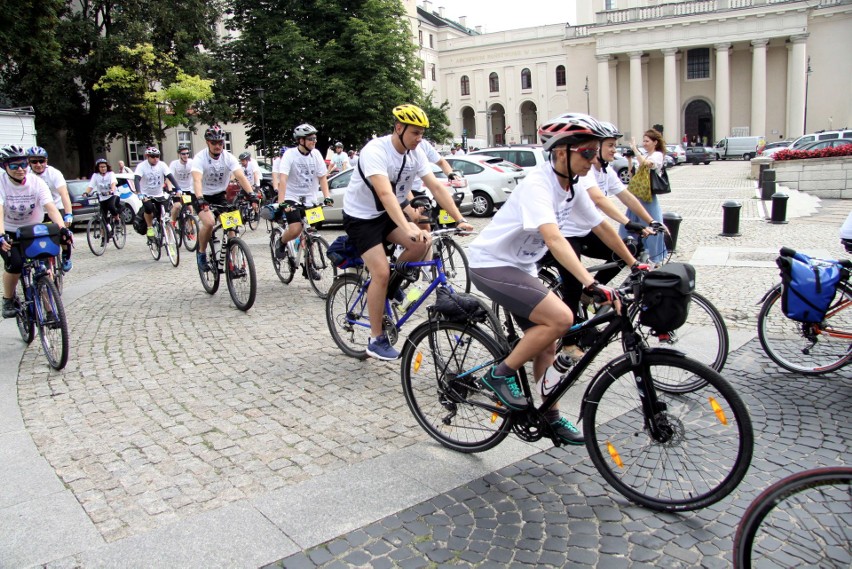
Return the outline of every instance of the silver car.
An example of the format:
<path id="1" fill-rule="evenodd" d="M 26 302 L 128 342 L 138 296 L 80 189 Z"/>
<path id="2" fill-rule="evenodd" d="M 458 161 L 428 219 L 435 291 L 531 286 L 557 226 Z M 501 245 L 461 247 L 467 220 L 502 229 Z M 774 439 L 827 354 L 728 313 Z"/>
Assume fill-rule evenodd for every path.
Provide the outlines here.
<path id="1" fill-rule="evenodd" d="M 517 185 L 527 174 L 524 169 L 499 157 L 477 154 L 457 155 L 444 157 L 453 169 L 462 173 L 468 181 L 473 194 L 474 207 L 472 215 L 485 217 L 493 215 L 495 208 L 502 206 Z"/>

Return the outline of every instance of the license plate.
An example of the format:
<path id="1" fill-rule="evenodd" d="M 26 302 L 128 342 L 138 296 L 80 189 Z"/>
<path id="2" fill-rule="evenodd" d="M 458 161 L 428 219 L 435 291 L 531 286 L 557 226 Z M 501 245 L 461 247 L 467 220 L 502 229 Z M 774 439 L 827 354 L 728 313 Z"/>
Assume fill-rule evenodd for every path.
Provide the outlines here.
<path id="1" fill-rule="evenodd" d="M 318 222 L 324 221 L 324 215 L 322 207 L 314 207 L 305 211 L 305 215 L 307 222 L 311 225 Z"/>
<path id="2" fill-rule="evenodd" d="M 182 202 L 185 204 L 191 203 L 192 199 L 192 196 L 188 194 L 183 194 L 182 197 Z"/>
<path id="3" fill-rule="evenodd" d="M 455 219 L 448 214 L 446 210 L 440 209 L 438 220 L 440 224 L 450 224 L 455 222 Z"/>
<path id="4" fill-rule="evenodd" d="M 224 213 L 220 215 L 220 221 L 223 229 L 232 229 L 243 225 L 243 224 L 239 210 L 236 211 Z"/>

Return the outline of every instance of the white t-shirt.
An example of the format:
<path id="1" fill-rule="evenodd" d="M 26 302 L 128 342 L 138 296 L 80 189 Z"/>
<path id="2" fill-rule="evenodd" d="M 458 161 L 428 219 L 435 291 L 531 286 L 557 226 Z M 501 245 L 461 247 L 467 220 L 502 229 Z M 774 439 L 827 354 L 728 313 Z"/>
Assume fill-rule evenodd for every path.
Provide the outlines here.
<path id="1" fill-rule="evenodd" d="M 852 210 L 850 212 L 840 231 L 840 239 L 852 239 Z"/>
<path id="2" fill-rule="evenodd" d="M 272 165 L 272 172 L 275 173 L 280 173 L 280 165 L 282 160 L 281 156 L 280 156 L 273 158 Z"/>
<path id="3" fill-rule="evenodd" d="M 287 150 L 282 159 L 279 174 L 287 176 L 286 185 L 285 200 L 299 202 L 301 198 L 305 198 L 305 203 L 313 205 L 317 203 L 317 193 L 319 189 L 319 178 L 326 175 L 328 170 L 320 152 L 314 149 L 304 156 L 297 147 Z"/>
<path id="4" fill-rule="evenodd" d="M 422 150 L 428 161 L 436 164 L 441 158 L 440 154 L 435 149 L 432 144 L 425 140 L 421 140 L 420 144 L 418 145 L 418 149 Z M 422 188 L 423 182 L 421 178 L 415 178 L 410 189 L 415 192 L 419 192 Z"/>
<path id="5" fill-rule="evenodd" d="M 645 158 L 650 161 L 649 167 L 658 171 L 660 171 L 664 164 L 664 158 L 663 154 L 659 151 L 654 151 Z"/>
<path id="6" fill-rule="evenodd" d="M 191 192 L 193 189 L 193 184 L 191 172 L 192 168 L 192 160 L 188 160 L 184 165 L 179 158 L 170 163 L 169 167 L 181 190 L 185 192 Z"/>
<path id="7" fill-rule="evenodd" d="M 361 151 L 359 159 L 360 170 L 353 173 L 346 191 L 344 203 L 344 213 L 359 219 L 374 219 L 380 216 L 384 211 L 376 194 L 367 185 L 361 174 L 368 179 L 374 175 L 386 176 L 393 186 L 395 182 L 395 194 L 400 204 L 405 200 L 415 177 L 421 178 L 431 171 L 427 158 L 418 147 L 402 155 L 393 147 L 391 134 L 370 141 Z"/>
<path id="8" fill-rule="evenodd" d="M 213 159 L 210 155 L 208 149 L 205 149 L 196 154 L 192 162 L 192 172 L 198 172 L 202 173 L 202 195 L 212 195 L 225 192 L 230 180 L 231 174 L 241 167 L 236 157 L 229 152 L 223 150 L 217 159 Z"/>
<path id="9" fill-rule="evenodd" d="M 113 172 L 108 171 L 105 175 L 101 175 L 98 171 L 93 174 L 88 185 L 93 191 L 97 193 L 99 201 L 105 201 L 115 195 L 111 188 L 117 181 Z"/>
<path id="10" fill-rule="evenodd" d="M 349 161 L 348 156 L 345 152 L 341 151 L 339 154 L 335 152 L 332 156 L 331 161 L 331 165 L 335 166 L 340 173 L 351 168 Z"/>
<path id="11" fill-rule="evenodd" d="M 606 173 L 593 166 L 588 173 L 579 179 L 579 186 L 587 191 L 592 187 L 597 187 L 608 197 L 617 195 L 626 189 L 613 168 L 608 168 Z M 602 215 L 597 222 L 590 218 L 581 218 L 578 212 L 574 211 L 560 225 L 560 231 L 564 237 L 582 237 L 588 234 L 602 219 Z"/>
<path id="12" fill-rule="evenodd" d="M 246 176 L 251 187 L 258 187 L 262 178 L 262 174 L 259 168 L 255 162 L 249 159 L 246 166 L 242 168 Z"/>
<path id="13" fill-rule="evenodd" d="M 144 194 L 151 197 L 159 197 L 163 196 L 163 188 L 166 177 L 172 172 L 164 162 L 158 160 L 155 165 L 151 165 L 147 159 L 138 164 L 134 173 L 135 178 L 137 176 L 141 178 L 139 191 Z"/>
<path id="14" fill-rule="evenodd" d="M 0 175 L 0 204 L 3 208 L 4 214 L 4 231 L 11 233 L 21 227 L 41 223 L 45 217 L 44 204 L 53 203 L 53 198 L 47 185 L 39 176 L 26 176 L 24 185 L 19 185 L 11 181 L 7 173 L 3 171 Z"/>
<path id="15" fill-rule="evenodd" d="M 39 176 L 47 185 L 52 195 L 54 203 L 60 211 L 64 211 L 64 205 L 62 201 L 61 195 L 57 192 L 57 188 L 64 186 L 68 186 L 66 180 L 61 172 L 57 169 L 47 164 L 45 171 Z M 29 173 L 35 175 L 36 175 L 30 168 Z"/>
<path id="16" fill-rule="evenodd" d="M 538 167 L 528 174 L 514 190 L 507 201 L 467 249 L 471 268 L 510 266 L 523 270 L 534 276 L 537 272 L 536 262 L 542 258 L 548 249 L 539 230 L 540 226 L 547 224 L 558 224 L 574 210 L 584 218 L 602 220 L 586 190 L 580 187 L 574 187 L 574 198 L 569 201 L 570 193 L 564 190 L 548 164 Z"/>

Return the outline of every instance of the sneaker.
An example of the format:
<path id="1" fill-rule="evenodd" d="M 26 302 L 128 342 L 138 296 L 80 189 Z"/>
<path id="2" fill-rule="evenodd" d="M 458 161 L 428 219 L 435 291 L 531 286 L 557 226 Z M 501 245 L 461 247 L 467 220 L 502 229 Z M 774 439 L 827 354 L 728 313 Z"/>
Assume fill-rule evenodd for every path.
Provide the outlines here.
<path id="1" fill-rule="evenodd" d="M 513 410 L 523 410 L 527 408 L 529 403 L 522 391 L 515 375 L 507 377 L 497 376 L 494 373 L 496 366 L 492 366 L 488 373 L 482 378 L 481 382 L 494 392 L 502 403 Z"/>
<path id="2" fill-rule="evenodd" d="M 556 421 L 549 424 L 551 428 L 559 439 L 565 444 L 574 445 L 582 445 L 585 441 L 583 436 L 577 428 L 569 421 L 565 417 L 561 417 Z"/>
<path id="3" fill-rule="evenodd" d="M 152 238 L 156 235 L 155 234 L 153 227 L 148 227 L 147 230 L 146 234 L 148 238 Z"/>
<path id="4" fill-rule="evenodd" d="M 287 258 L 287 249 L 286 245 L 279 240 L 275 250 L 276 258 L 280 260 Z"/>
<path id="5" fill-rule="evenodd" d="M 64 258 L 61 264 L 61 267 L 63 272 L 68 273 L 72 270 L 73 266 L 73 261 L 69 258 Z"/>
<path id="6" fill-rule="evenodd" d="M 14 297 L 13 299 L 3 297 L 2 314 L 3 318 L 13 318 L 17 316 L 17 309 Z"/>
<path id="7" fill-rule="evenodd" d="M 310 268 L 310 279 L 318 281 L 322 278 L 320 273 L 314 268 Z M 308 280 L 308 271 L 306 266 L 302 263 L 302 276 Z"/>
<path id="8" fill-rule="evenodd" d="M 208 262 L 206 253 L 197 253 L 197 263 L 200 270 L 205 272 L 210 271 L 210 268 Z"/>
<path id="9" fill-rule="evenodd" d="M 370 340 L 366 349 L 367 354 L 375 358 L 382 360 L 389 361 L 398 359 L 400 354 L 389 342 L 386 335 L 383 334 L 377 338 Z"/>

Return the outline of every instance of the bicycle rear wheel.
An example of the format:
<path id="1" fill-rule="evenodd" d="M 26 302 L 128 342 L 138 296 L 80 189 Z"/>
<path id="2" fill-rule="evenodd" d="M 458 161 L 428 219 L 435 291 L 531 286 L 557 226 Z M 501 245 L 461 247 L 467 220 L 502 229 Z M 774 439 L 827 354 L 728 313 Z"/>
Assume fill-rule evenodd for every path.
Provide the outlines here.
<path id="1" fill-rule="evenodd" d="M 194 252 L 198 247 L 198 240 L 199 226 L 197 217 L 191 214 L 187 214 L 181 221 L 181 231 L 184 247 L 190 252 Z"/>
<path id="2" fill-rule="evenodd" d="M 69 342 L 68 328 L 63 303 L 53 281 L 47 275 L 37 278 L 35 301 L 36 307 L 36 320 L 42 345 L 49 363 L 55 370 L 62 370 L 68 362 Z"/>
<path id="3" fill-rule="evenodd" d="M 447 448 L 466 453 L 481 452 L 492 448 L 506 438 L 511 431 L 512 423 L 510 414 L 497 414 L 492 410 L 496 405 L 489 391 L 478 381 L 504 354 L 499 345 L 486 333 L 474 326 L 467 327 L 460 323 L 428 321 L 418 326 L 406 341 L 401 354 L 401 372 L 402 388 L 409 408 L 420 425 L 430 436 Z"/>
<path id="4" fill-rule="evenodd" d="M 370 328 L 367 309 L 366 289 L 362 290 L 364 281 L 359 275 L 351 273 L 344 273 L 337 277 L 329 290 L 326 300 L 326 317 L 329 330 L 333 339 L 340 349 L 347 355 L 354 358 L 363 359 L 367 357 L 366 348 L 370 338 Z"/>
<path id="5" fill-rule="evenodd" d="M 33 341 L 35 333 L 35 326 L 31 310 L 31 305 L 27 304 L 25 300 L 21 300 L 26 298 L 26 291 L 24 287 L 23 280 L 20 280 L 20 295 L 15 298 L 17 307 L 16 321 L 18 328 L 20 334 L 25 343 L 29 344 Z"/>
<path id="6" fill-rule="evenodd" d="M 307 278 L 311 286 L 315 292 L 321 299 L 325 299 L 328 295 L 329 289 L 337 273 L 337 267 L 328 259 L 327 254 L 329 245 L 325 239 L 317 235 L 313 235 L 307 239 L 304 258 L 304 264 Z"/>
<path id="7" fill-rule="evenodd" d="M 208 243 L 207 264 L 207 270 L 205 271 L 198 267 L 199 275 L 203 286 L 206 292 L 211 295 L 216 293 L 219 287 L 220 277 L 218 269 L 218 263 L 217 254 L 213 239 L 215 232 Z"/>
<path id="8" fill-rule="evenodd" d="M 451 286 L 457 292 L 469 293 L 471 286 L 468 260 L 461 246 L 450 237 L 445 236 L 437 238 L 434 242 L 434 255 L 442 260 L 446 277 Z"/>
<path id="9" fill-rule="evenodd" d="M 270 251 L 274 270 L 282 283 L 289 284 L 293 279 L 295 272 L 295 263 L 288 254 L 282 259 L 278 259 L 276 253 L 278 245 L 281 241 L 281 237 L 283 234 L 283 229 L 280 227 L 275 227 L 270 236 Z"/>
<path id="10" fill-rule="evenodd" d="M 842 282 L 837 284 L 837 292 L 824 320 L 817 324 L 802 323 L 788 319 L 782 309 L 782 290 L 780 286 L 772 291 L 762 305 L 758 317 L 758 336 L 765 353 L 777 364 L 787 370 L 808 375 L 816 375 L 832 372 L 852 363 L 852 285 Z"/>
<path id="11" fill-rule="evenodd" d="M 679 355 L 651 351 L 644 352 L 640 368 L 635 369 L 626 355 L 610 362 L 598 373 L 584 398 L 582 413 L 587 449 L 597 469 L 614 488 L 635 503 L 660 511 L 687 511 L 702 508 L 721 500 L 734 490 L 746 473 L 753 453 L 753 430 L 745 405 L 731 386 L 715 371 L 700 363 Z M 654 383 L 688 375 L 698 376 L 707 385 L 695 391 L 672 393 L 656 390 L 657 410 L 652 421 L 661 428 L 655 436 L 649 429 L 652 418 L 646 417 L 635 378 L 637 372 Z M 654 401 L 652 392 L 644 395 Z"/>
<path id="12" fill-rule="evenodd" d="M 157 219 L 154 219 L 152 226 L 155 236 L 147 238 L 147 244 L 152 257 L 155 261 L 160 259 L 162 252 L 163 239 L 161 227 Z"/>
<path id="13" fill-rule="evenodd" d="M 180 251 L 173 225 L 171 223 L 168 219 L 160 226 L 163 228 L 163 246 L 165 249 L 167 256 L 174 267 L 178 267 L 180 260 Z"/>
<path id="14" fill-rule="evenodd" d="M 234 303 L 239 310 L 246 311 L 250 309 L 255 302 L 257 283 L 253 259 L 247 246 L 240 238 L 230 238 L 227 245 L 226 265 L 225 269 L 226 281 L 229 293 Z"/>
<path id="15" fill-rule="evenodd" d="M 246 216 L 247 224 L 252 231 L 256 230 L 258 226 L 259 222 L 259 216 L 250 203 L 247 209 Z"/>
<path id="16" fill-rule="evenodd" d="M 126 224 L 123 218 L 120 216 L 115 220 L 113 222 L 113 232 L 112 239 L 115 247 L 120 250 L 125 246 L 127 234 Z"/>
<path id="17" fill-rule="evenodd" d="M 90 249 L 95 256 L 99 256 L 103 255 L 106 249 L 106 229 L 101 218 L 98 216 L 88 221 L 87 227 L 87 242 Z"/>
<path id="18" fill-rule="evenodd" d="M 797 473 L 773 484 L 761 493 L 747 509 L 739 525 L 734 539 L 733 562 L 736 569 L 749 569 L 753 567 L 840 567 L 849 568 L 852 562 L 852 467 L 829 467 Z"/>

